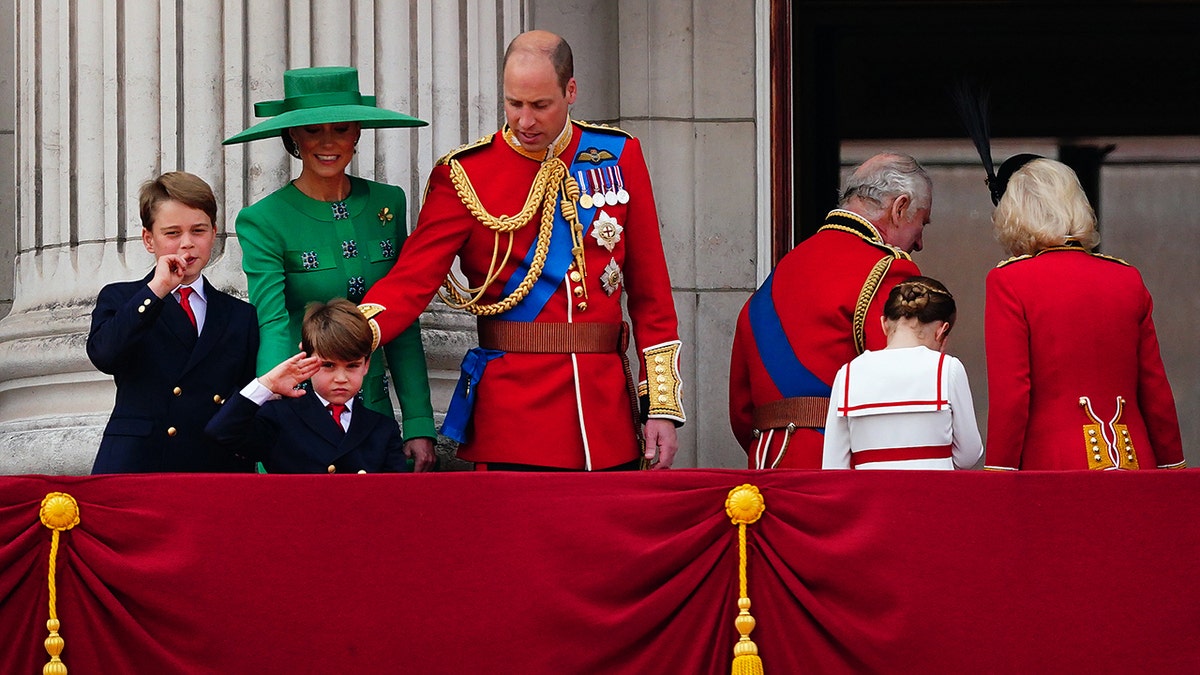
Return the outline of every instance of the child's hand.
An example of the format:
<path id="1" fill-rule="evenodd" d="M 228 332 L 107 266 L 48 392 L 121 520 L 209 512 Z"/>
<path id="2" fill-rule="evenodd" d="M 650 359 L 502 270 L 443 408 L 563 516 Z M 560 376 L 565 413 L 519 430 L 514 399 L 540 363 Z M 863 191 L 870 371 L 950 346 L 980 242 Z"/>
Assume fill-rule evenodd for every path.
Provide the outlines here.
<path id="1" fill-rule="evenodd" d="M 178 286 L 183 283 L 186 272 L 186 261 L 182 255 L 174 254 L 164 254 L 157 259 L 154 275 L 149 284 L 152 291 L 160 298 L 164 297 Z"/>
<path id="2" fill-rule="evenodd" d="M 298 397 L 305 394 L 305 390 L 295 388 L 301 383 L 309 379 L 318 372 L 321 364 L 317 356 L 307 357 L 303 351 L 282 362 L 263 375 L 258 378 L 262 385 L 276 394 L 287 397 Z"/>

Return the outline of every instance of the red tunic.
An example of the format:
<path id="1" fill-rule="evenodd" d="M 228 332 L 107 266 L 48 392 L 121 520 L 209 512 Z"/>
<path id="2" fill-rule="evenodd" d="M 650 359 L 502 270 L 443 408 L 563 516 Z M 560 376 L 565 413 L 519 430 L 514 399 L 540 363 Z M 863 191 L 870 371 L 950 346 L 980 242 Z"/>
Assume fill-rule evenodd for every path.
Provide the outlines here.
<path id="1" fill-rule="evenodd" d="M 867 221 L 849 211 L 833 211 L 829 218 L 851 216 L 859 222 L 859 232 L 825 227 L 798 245 L 781 260 L 774 272 L 772 293 L 774 305 L 787 338 L 799 361 L 828 388 L 840 367 L 858 355 L 853 336 L 854 311 L 864 284 L 880 259 L 892 259 L 869 306 L 863 326 L 866 349 L 875 350 L 886 347 L 886 337 L 878 321 L 888 294 L 898 282 L 921 273 L 907 254 L 886 245 Z M 782 395 L 763 364 L 750 322 L 748 301 L 739 315 L 732 351 L 729 387 L 730 424 L 736 438 L 748 454 L 749 467 L 754 468 L 756 439 L 753 435 L 753 412 L 755 407 L 782 399 Z M 794 432 L 779 467 L 784 468 L 822 468 L 823 430 L 802 427 Z M 778 429 L 772 436 L 767 466 L 778 456 L 785 434 Z"/>
<path id="2" fill-rule="evenodd" d="M 576 469 L 602 469 L 633 461 L 640 457 L 622 360 L 618 354 L 509 353 L 490 362 L 476 392 L 472 435 L 457 453 L 465 460 L 479 462 L 507 462 Z M 451 156 L 463 166 L 484 208 L 495 217 L 520 213 L 541 163 L 517 153 L 498 132 L 476 144 L 447 155 L 432 171 L 418 222 L 390 274 L 372 287 L 363 302 L 383 305 L 387 310 L 375 317 L 386 343 L 424 311 L 458 255 L 461 271 L 471 286 L 481 286 L 493 258 L 496 236 L 469 213 L 452 184 L 448 160 Z M 678 341 L 677 322 L 649 174 L 637 139 L 627 138 L 618 165 L 630 201 L 596 210 L 614 218 L 623 230 L 611 252 L 589 233 L 585 235 L 587 310 L 579 311 L 573 290 L 578 285 L 568 278 L 559 285 L 534 321 L 621 323 L 623 290 L 639 355 L 649 348 Z M 494 303 L 502 299 L 504 286 L 536 239 L 541 212 L 515 233 L 512 256 L 478 303 Z M 560 156 L 569 166 L 579 152 L 580 125 L 574 122 L 573 138 Z M 618 130 L 589 127 L 594 133 L 623 134 Z M 617 266 L 624 279 L 603 272 Z M 508 235 L 500 235 L 501 258 Z M 556 228 L 554 237 L 571 235 Z"/>
<path id="3" fill-rule="evenodd" d="M 989 416 L 985 469 L 1088 469 L 1098 453 L 1105 464 L 1107 441 L 1126 432 L 1139 468 L 1183 466 L 1182 444 L 1173 395 L 1164 370 L 1152 316 L 1152 299 L 1138 271 L 1121 261 L 1075 249 L 1059 248 L 1008 261 L 990 272 L 986 284 L 985 324 L 989 401 Z M 1125 401 L 1119 419 L 1114 422 L 1120 396 Z M 1080 401 L 1085 396 L 1098 426 Z"/>

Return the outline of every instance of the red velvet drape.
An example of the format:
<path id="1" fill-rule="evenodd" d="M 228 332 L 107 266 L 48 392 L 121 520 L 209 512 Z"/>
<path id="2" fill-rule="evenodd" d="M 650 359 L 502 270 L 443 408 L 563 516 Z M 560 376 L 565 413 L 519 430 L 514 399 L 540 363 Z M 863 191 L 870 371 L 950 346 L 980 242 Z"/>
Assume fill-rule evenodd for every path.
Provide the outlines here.
<path id="1" fill-rule="evenodd" d="M 749 591 L 758 625 L 752 634 L 768 674 L 868 672 L 1200 672 L 1200 588 L 1196 576 L 1200 545 L 1200 472 L 1061 473 L 901 472 L 770 472 L 679 470 L 620 474 L 484 474 L 273 476 L 0 477 L 0 673 L 38 673 L 45 661 L 50 531 L 38 522 L 38 507 L 46 492 L 66 491 L 80 502 L 81 524 L 61 536 L 57 581 L 64 661 L 72 673 L 728 673 L 735 641 L 737 578 L 736 530 L 723 511 L 727 492 L 745 482 L 761 488 L 767 513 L 749 529 Z"/>

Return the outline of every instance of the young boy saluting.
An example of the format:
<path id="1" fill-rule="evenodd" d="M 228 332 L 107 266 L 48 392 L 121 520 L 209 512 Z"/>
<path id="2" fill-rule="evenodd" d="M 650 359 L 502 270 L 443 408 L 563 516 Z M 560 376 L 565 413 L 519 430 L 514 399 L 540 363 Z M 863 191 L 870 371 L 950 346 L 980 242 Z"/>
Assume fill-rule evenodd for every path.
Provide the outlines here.
<path id="1" fill-rule="evenodd" d="M 369 366 L 369 358 L 375 346 L 371 326 L 354 303 L 341 297 L 326 303 L 309 303 L 301 326 L 302 352 L 284 361 L 250 383 L 228 401 L 207 426 L 206 432 L 233 453 L 262 462 L 269 473 L 407 472 L 406 450 L 396 420 L 375 412 L 355 400 Z M 435 460 L 433 452 L 422 452 L 416 446 L 413 457 L 415 472 L 431 469 Z M 311 382 L 311 392 L 296 388 L 307 379 Z"/>
<path id="2" fill-rule="evenodd" d="M 143 245 L 157 260 L 153 271 L 141 280 L 107 284 L 98 296 L 87 344 L 87 356 L 100 371 L 113 375 L 117 389 L 115 404 L 91 472 L 96 473 L 153 472 L 217 472 L 252 471 L 253 464 L 224 452 L 202 433 L 205 425 L 232 390 L 254 374 L 259 336 L 254 307 L 211 286 L 202 275 L 215 241 L 216 200 L 209 185 L 193 174 L 171 171 L 143 184 L 138 195 Z"/>

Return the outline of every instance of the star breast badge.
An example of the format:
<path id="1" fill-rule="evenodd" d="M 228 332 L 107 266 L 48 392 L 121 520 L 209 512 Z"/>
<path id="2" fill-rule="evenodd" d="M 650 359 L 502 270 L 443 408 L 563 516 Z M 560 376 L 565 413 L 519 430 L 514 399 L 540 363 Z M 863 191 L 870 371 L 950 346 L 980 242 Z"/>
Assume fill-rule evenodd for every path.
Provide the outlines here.
<path id="1" fill-rule="evenodd" d="M 614 217 L 602 210 L 592 226 L 592 235 L 598 243 L 609 251 L 613 251 L 617 243 L 620 241 L 623 228 Z"/>

